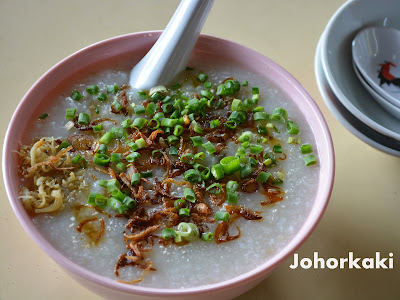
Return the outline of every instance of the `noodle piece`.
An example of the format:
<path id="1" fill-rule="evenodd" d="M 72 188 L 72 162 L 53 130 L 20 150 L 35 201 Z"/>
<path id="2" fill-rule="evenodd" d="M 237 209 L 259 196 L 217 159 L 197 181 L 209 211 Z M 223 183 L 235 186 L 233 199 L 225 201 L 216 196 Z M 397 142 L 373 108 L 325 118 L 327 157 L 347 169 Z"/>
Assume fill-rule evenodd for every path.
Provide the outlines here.
<path id="1" fill-rule="evenodd" d="M 127 284 L 131 284 L 135 283 L 140 282 L 142 281 L 145 275 L 148 271 L 152 269 L 152 263 L 150 260 L 148 266 L 144 270 L 141 275 L 140 278 L 130 281 L 126 281 L 117 279 L 117 281 L 123 283 Z"/>

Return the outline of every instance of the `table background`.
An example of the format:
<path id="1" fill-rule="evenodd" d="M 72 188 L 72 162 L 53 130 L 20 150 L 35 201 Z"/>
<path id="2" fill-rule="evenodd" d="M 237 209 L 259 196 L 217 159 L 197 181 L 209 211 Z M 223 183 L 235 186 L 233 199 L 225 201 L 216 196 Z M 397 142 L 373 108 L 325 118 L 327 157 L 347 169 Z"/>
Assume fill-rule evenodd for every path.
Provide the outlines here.
<path id="1" fill-rule="evenodd" d="M 309 239 L 297 251 L 300 257 L 312 257 L 314 251 L 318 251 L 321 257 L 346 257 L 351 250 L 359 257 L 371 257 L 379 250 L 386 257 L 390 251 L 394 253 L 394 270 L 312 270 L 290 270 L 291 258 L 278 267 L 268 278 L 255 288 L 237 299 L 243 300 L 254 299 L 391 299 L 400 298 L 400 241 L 399 237 L 400 187 L 399 181 L 400 159 L 375 150 L 352 135 L 336 120 L 324 104 L 317 87 L 314 72 L 314 57 L 317 41 L 332 15 L 345 0 L 264 1 L 216 0 L 202 32 L 243 44 L 269 57 L 285 68 L 300 81 L 319 105 L 330 127 L 336 151 L 336 172 L 335 183 L 330 203 L 321 222 Z M 0 7 L 0 137 L 3 144 L 5 132 L 12 114 L 20 100 L 28 89 L 45 71 L 70 54 L 88 45 L 113 36 L 139 31 L 163 29 L 180 1 L 174 0 L 114 0 L 71 0 L 67 1 L 29 0 L 0 0 Z M 0 299 L 74 299 L 97 300 L 101 299 L 72 280 L 34 244 L 19 224 L 10 206 L 1 180 L 0 194 Z"/>

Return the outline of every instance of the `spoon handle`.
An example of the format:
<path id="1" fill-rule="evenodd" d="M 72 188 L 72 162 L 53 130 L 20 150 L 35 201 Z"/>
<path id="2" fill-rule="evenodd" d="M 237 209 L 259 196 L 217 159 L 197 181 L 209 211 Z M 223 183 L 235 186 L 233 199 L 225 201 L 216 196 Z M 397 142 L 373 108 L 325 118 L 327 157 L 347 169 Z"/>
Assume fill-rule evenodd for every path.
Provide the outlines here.
<path id="1" fill-rule="evenodd" d="M 154 86 L 167 84 L 181 71 L 185 69 L 193 49 L 210 10 L 214 0 L 182 0 L 167 26 L 157 41 L 146 55 L 133 69 L 130 76 L 130 85 L 134 88 L 147 90 Z"/>

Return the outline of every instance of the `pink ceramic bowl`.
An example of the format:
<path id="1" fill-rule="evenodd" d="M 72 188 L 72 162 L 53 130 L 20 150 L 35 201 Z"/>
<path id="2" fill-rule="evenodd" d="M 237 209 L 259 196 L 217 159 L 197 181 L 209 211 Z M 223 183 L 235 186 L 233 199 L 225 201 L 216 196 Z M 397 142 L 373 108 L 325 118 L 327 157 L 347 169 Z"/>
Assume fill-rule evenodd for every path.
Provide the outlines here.
<path id="1" fill-rule="evenodd" d="M 120 283 L 97 275 L 70 261 L 49 244 L 37 229 L 26 212 L 18 196 L 20 181 L 16 166 L 19 160 L 15 152 L 21 143 L 28 142 L 24 134 L 25 130 L 34 119 L 41 114 L 44 106 L 61 87 L 72 81 L 78 73 L 99 65 L 122 59 L 131 62 L 137 61 L 148 51 L 158 38 L 161 32 L 144 32 L 115 37 L 85 48 L 68 57 L 53 67 L 39 79 L 27 93 L 20 103 L 11 121 L 5 138 L 3 154 L 3 175 L 8 196 L 17 218 L 34 241 L 73 278 L 90 290 L 106 298 L 115 299 L 154 299 L 158 298 L 183 299 L 230 299 L 238 296 L 260 283 L 270 272 L 292 254 L 309 236 L 321 218 L 330 198 L 334 179 L 334 152 L 331 137 L 325 120 L 316 104 L 299 82 L 281 67 L 266 57 L 241 45 L 215 37 L 202 35 L 199 39 L 191 59 L 208 59 L 223 57 L 225 61 L 245 66 L 251 72 L 257 73 L 273 84 L 292 101 L 293 105 L 305 116 L 315 137 L 316 143 L 314 151 L 319 153 L 319 178 L 318 187 L 314 201 L 305 223 L 283 249 L 270 259 L 253 270 L 235 278 L 215 284 L 185 289 L 164 289 L 139 287 Z"/>

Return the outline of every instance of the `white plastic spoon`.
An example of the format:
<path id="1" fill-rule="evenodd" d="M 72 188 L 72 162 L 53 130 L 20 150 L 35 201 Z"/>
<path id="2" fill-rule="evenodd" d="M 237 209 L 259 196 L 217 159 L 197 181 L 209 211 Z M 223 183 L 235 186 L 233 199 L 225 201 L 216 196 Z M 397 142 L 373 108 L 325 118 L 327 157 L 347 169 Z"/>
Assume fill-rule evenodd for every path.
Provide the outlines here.
<path id="1" fill-rule="evenodd" d="M 167 85 L 178 73 L 186 68 L 189 59 L 196 42 L 214 1 L 215 0 L 182 0 L 167 26 L 155 44 L 141 61 L 132 69 L 130 77 L 130 85 L 134 88 L 147 90 L 158 85 Z"/>

